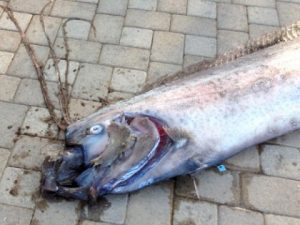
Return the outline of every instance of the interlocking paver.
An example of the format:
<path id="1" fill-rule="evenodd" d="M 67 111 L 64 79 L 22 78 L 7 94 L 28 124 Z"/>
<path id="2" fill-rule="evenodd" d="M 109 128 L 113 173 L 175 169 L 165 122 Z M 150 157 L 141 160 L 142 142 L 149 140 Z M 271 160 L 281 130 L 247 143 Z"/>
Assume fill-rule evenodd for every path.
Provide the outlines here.
<path id="1" fill-rule="evenodd" d="M 219 209 L 219 224 L 222 225 L 242 225 L 240 224 L 247 225 L 264 225 L 264 219 L 263 214 L 253 211 L 248 210 L 241 208 L 235 208 L 224 206 L 220 206 Z"/>
<path id="2" fill-rule="evenodd" d="M 80 98 L 82 99 L 98 101 L 106 98 L 108 91 L 109 83 L 111 79 L 112 69 L 111 67 L 93 64 L 82 64 L 73 88 L 72 96 L 76 98 Z"/>
<path id="3" fill-rule="evenodd" d="M 147 83 L 153 83 L 159 79 L 159 78 L 167 76 L 178 71 L 182 69 L 182 66 L 178 65 L 170 64 L 155 62 L 151 62 L 150 65 L 147 79 Z"/>
<path id="4" fill-rule="evenodd" d="M 242 177 L 243 197 L 244 202 L 246 206 L 254 209 L 269 213 L 274 213 L 282 215 L 293 216 L 299 217 L 300 211 L 299 198 L 296 197 L 296 193 L 299 192 L 299 188 L 300 182 L 298 181 L 285 179 L 281 178 L 257 175 L 247 174 Z"/>
<path id="5" fill-rule="evenodd" d="M 240 4 L 249 6 L 253 6 L 268 7 L 275 7 L 275 0 L 233 0 L 231 1 L 235 4 Z"/>
<path id="6" fill-rule="evenodd" d="M 171 18 L 170 14 L 169 14 L 162 12 L 147 11 L 141 10 L 131 9 L 127 9 L 127 14 L 125 20 L 125 25 L 128 26 L 138 27 L 142 28 L 158 30 L 169 30 Z"/>
<path id="7" fill-rule="evenodd" d="M 248 40 L 249 38 L 247 33 L 234 31 L 220 30 L 218 32 L 218 54 L 222 54 L 231 50 L 239 47 L 244 45 Z"/>
<path id="8" fill-rule="evenodd" d="M 172 17 L 171 31 L 183 33 L 188 34 L 201 35 L 205 36 L 214 37 L 216 36 L 216 21 L 212 19 L 196 17 L 194 16 L 174 15 Z"/>
<path id="9" fill-rule="evenodd" d="M 211 1 L 205 0 L 189 0 L 188 3 L 188 5 L 187 14 L 190 15 L 204 17 L 215 19 L 216 17 L 216 3 Z"/>
<path id="10" fill-rule="evenodd" d="M 230 158 L 227 161 L 226 159 L 226 164 L 227 164 L 229 168 L 241 170 L 251 171 L 258 172 L 260 169 L 260 162 L 259 153 L 256 145 L 255 147 L 251 147 L 241 152 L 235 156 Z"/>
<path id="11" fill-rule="evenodd" d="M 129 225 L 141 224 L 146 225 L 167 225 L 171 224 L 172 204 L 172 183 L 163 183 L 163 184 L 152 186 L 145 189 L 141 191 L 131 194 L 129 199 L 127 215 L 126 220 L 126 224 Z M 147 204 L 145 204 L 145 199 L 147 199 Z"/>
<path id="12" fill-rule="evenodd" d="M 38 0 L 40 1 L 32 0 L 26 0 L 26 4 L 24 4 L 24 0 L 10 0 L 9 5 L 10 8 L 15 11 L 31 13 L 35 14 L 39 14 L 43 8 L 49 1 L 47 0 Z M 51 4 L 45 8 L 44 13 L 47 14 L 50 10 L 52 6 L 53 3 Z"/>
<path id="13" fill-rule="evenodd" d="M 186 14 L 187 2 L 187 0 L 175 0 L 177 1 L 169 0 L 159 0 L 158 3 L 158 9 L 159 11 L 163 11 L 173 13 L 182 14 Z"/>
<path id="14" fill-rule="evenodd" d="M 100 63 L 107 64 L 107 65 L 123 67 L 131 68 L 136 69 L 145 70 L 147 69 L 150 55 L 150 53 L 148 50 L 136 48 L 122 46 L 114 45 L 104 45 L 100 56 Z"/>
<path id="15" fill-rule="evenodd" d="M 300 168 L 300 151 L 299 149 L 287 147 L 270 145 L 264 145 L 263 150 L 261 154 L 261 159 L 262 169 L 265 174 L 269 175 L 289 178 L 297 180 L 300 180 L 300 172 L 299 174 Z"/>
<path id="16" fill-rule="evenodd" d="M 300 12 L 299 14 L 300 8 L 300 4 L 297 4 L 285 2 L 277 2 L 278 12 L 280 24 L 281 26 L 288 25 L 297 21 L 300 20 Z"/>
<path id="17" fill-rule="evenodd" d="M 73 17 L 83 19 L 90 20 L 93 18 L 95 10 L 96 10 L 96 5 L 94 4 L 80 2 L 76 2 L 63 0 L 59 0 L 55 2 L 53 7 L 51 11 L 51 15 L 53 16 L 71 18 Z"/>
<path id="18" fill-rule="evenodd" d="M 0 100 L 7 101 L 12 101 L 19 84 L 20 80 L 19 78 L 9 76 L 1 75 L 0 76 L 0 82 L 1 86 L 0 91 Z"/>
<path id="19" fill-rule="evenodd" d="M 39 15 L 35 16 L 34 15 L 29 26 L 26 32 L 27 37 L 29 41 L 29 42 L 40 45 L 44 45 L 48 46 L 48 43 L 41 24 Z M 62 20 L 59 18 L 44 16 L 43 19 L 44 17 L 45 30 L 51 42 L 52 43 L 53 43 L 59 29 Z"/>
<path id="20" fill-rule="evenodd" d="M 184 40 L 184 35 L 182 34 L 167 32 L 154 32 L 153 43 L 151 53 L 151 60 L 153 61 L 157 61 L 169 63 L 182 64 L 183 62 Z"/>
<path id="21" fill-rule="evenodd" d="M 275 30 L 280 28 L 273 26 L 260 25 L 254 24 L 250 24 L 249 27 L 249 31 L 250 39 L 253 39 L 258 38 L 263 35 L 267 33 L 273 32 Z"/>
<path id="22" fill-rule="evenodd" d="M 29 209 L 12 206 L 0 204 L 0 221 L 1 225 L 30 225 L 31 219 L 33 214 L 33 210 Z"/>
<path id="23" fill-rule="evenodd" d="M 129 0 L 129 3 L 128 8 L 140 9 L 145 10 L 156 10 L 157 6 L 157 1 L 159 0 Z"/>
<path id="24" fill-rule="evenodd" d="M 216 39 L 214 38 L 204 37 L 191 35 L 187 35 L 185 41 L 185 54 L 195 55 L 199 56 L 210 57 L 215 57 L 216 55 L 217 48 L 216 43 Z"/>
<path id="25" fill-rule="evenodd" d="M 91 24 L 91 23 L 87 21 L 77 20 L 78 19 L 74 20 L 65 21 L 65 36 L 71 38 L 78 39 L 87 40 L 90 32 Z M 59 37 L 63 37 L 63 25 L 62 25 L 59 30 L 58 35 Z"/>
<path id="26" fill-rule="evenodd" d="M 29 56 L 28 55 L 24 46 L 22 45 L 21 45 L 16 53 L 10 66 L 7 72 L 10 75 L 15 75 L 21 77 L 36 78 L 36 73 Z M 44 46 L 35 45 L 31 45 L 32 49 L 33 48 L 40 63 L 44 64 L 47 60 L 49 52 L 49 48 Z"/>
<path id="27" fill-rule="evenodd" d="M 58 142 L 54 140 L 51 140 L 43 138 L 37 137 L 21 136 L 16 143 L 12 151 L 12 154 L 9 161 L 10 166 L 22 168 L 27 169 L 40 170 L 42 163 L 46 156 L 53 156 L 64 149 L 63 143 Z"/>
<path id="28" fill-rule="evenodd" d="M 108 94 L 108 98 L 107 98 L 109 102 L 116 102 L 121 100 L 128 99 L 134 96 L 132 93 L 128 93 L 116 91 L 113 91 Z"/>
<path id="29" fill-rule="evenodd" d="M 248 13 L 249 23 L 262 24 L 264 25 L 279 26 L 279 22 L 276 10 L 272 8 L 254 7 L 248 7 Z"/>
<path id="30" fill-rule="evenodd" d="M 284 135 L 275 139 L 271 140 L 270 143 L 273 143 L 285 146 L 296 147 L 294 148 L 299 148 L 300 144 L 300 131 L 296 131 L 290 134 Z"/>
<path id="31" fill-rule="evenodd" d="M 4 172 L 3 176 L 0 183 L 0 203 L 17 206 L 29 208 L 35 208 L 34 200 L 34 196 L 39 189 L 40 177 L 41 179 L 40 173 L 35 171 L 19 169 L 20 168 L 7 167 Z"/>
<path id="32" fill-rule="evenodd" d="M 119 91 L 135 93 L 141 91 L 146 80 L 147 74 L 147 73 L 143 71 L 127 69 L 119 68 L 115 68 L 113 72 L 110 88 L 114 90 Z"/>
<path id="33" fill-rule="evenodd" d="M 98 60 L 100 54 L 101 46 L 102 46 L 100 43 L 88 41 L 72 39 L 68 39 L 69 51 L 69 59 L 71 60 L 85 62 L 92 63 L 96 63 Z M 63 38 L 57 38 L 54 45 L 54 49 L 56 52 L 57 56 L 61 58 L 65 58 L 65 47 Z"/>
<path id="34" fill-rule="evenodd" d="M 74 120 L 80 119 L 87 116 L 92 113 L 98 110 L 102 105 L 100 102 L 90 101 L 80 99 L 76 99 L 72 98 L 70 101 L 70 106 L 69 104 L 71 118 L 76 119 Z"/>
<path id="35" fill-rule="evenodd" d="M 31 20 L 32 16 L 31 14 L 25 13 L 14 12 L 14 15 L 19 24 L 19 25 L 23 32 L 24 31 L 25 31 Z M 9 18 L 6 12 L 5 12 L 1 15 L 0 20 L 0 29 L 10 30 L 17 31 L 17 29 L 14 24 Z"/>
<path id="36" fill-rule="evenodd" d="M 217 217 L 217 205 L 209 203 L 198 201 L 194 201 L 182 199 L 179 199 L 175 201 L 175 208 L 173 222 L 174 225 L 184 225 L 182 224 L 190 225 L 194 224 L 209 225 L 216 225 L 218 224 Z"/>
<path id="37" fill-rule="evenodd" d="M 247 14 L 246 7 L 241 5 L 221 4 L 219 4 L 217 8 L 218 10 L 218 28 L 223 29 L 235 30 L 240 31 L 247 31 L 248 29 Z"/>
<path id="38" fill-rule="evenodd" d="M 53 202 L 42 200 L 42 204 L 37 204 L 37 208 L 36 209 L 32 220 L 32 224 L 55 225 L 64 225 L 68 224 L 73 225 L 77 224 L 78 218 L 77 208 L 78 202 L 70 201 L 66 201 L 64 200 L 56 202 Z M 41 205 L 40 207 L 38 206 Z"/>
<path id="39" fill-rule="evenodd" d="M 266 214 L 265 217 L 265 225 L 296 225 L 300 224 L 300 220 L 299 218 L 295 218 L 283 216 L 268 214 Z"/>
<path id="40" fill-rule="evenodd" d="M 199 62 L 204 60 L 205 59 L 209 59 L 209 58 L 201 56 L 189 55 L 186 54 L 184 57 L 184 62 L 183 67 L 187 67 L 188 66 Z"/>
<path id="41" fill-rule="evenodd" d="M 0 125 L 1 123 L 0 130 L 0 147 L 9 148 L 10 148 L 14 145 L 13 141 L 16 136 L 24 118 L 28 107 L 22 105 L 0 102 Z"/>
<path id="42" fill-rule="evenodd" d="M 101 0 L 99 3 L 99 5 L 97 11 L 98 13 L 102 13 L 116 15 L 125 16 L 127 8 L 128 0 Z"/>
<path id="43" fill-rule="evenodd" d="M 113 225 L 111 224 L 105 223 L 92 221 L 86 220 L 84 220 L 80 222 L 79 225 Z"/>
<path id="44" fill-rule="evenodd" d="M 51 120 L 48 110 L 45 108 L 35 107 L 31 107 L 28 111 L 21 129 L 21 133 L 24 134 L 28 134 L 32 136 L 35 136 L 52 138 L 56 137 L 58 131 L 56 125 L 55 126 Z"/>
<path id="45" fill-rule="evenodd" d="M 8 149 L 0 148 L 0 177 L 1 177 L 4 170 L 7 164 L 8 158 L 9 160 L 10 152 Z M 0 214 L 1 216 L 1 212 Z"/>
<path id="46" fill-rule="evenodd" d="M 124 27 L 122 33 L 121 37 L 120 44 L 126 46 L 130 46 L 140 48 L 145 48 L 149 49 L 150 48 L 152 43 L 153 31 L 148 29 L 144 29 L 129 27 Z"/>
<path id="47" fill-rule="evenodd" d="M 13 53 L 0 51 L 0 74 L 2 74 L 6 73 L 7 70 L 11 62 L 14 55 Z"/>
<path id="48" fill-rule="evenodd" d="M 0 30 L 0 50 L 12 52 L 16 51 L 20 43 L 21 39 L 20 35 L 17 32 L 4 30 Z"/>
<path id="49" fill-rule="evenodd" d="M 94 24 L 96 31 L 96 35 L 93 34 L 93 30 L 91 30 L 90 39 L 95 41 L 99 41 L 105 43 L 117 44 L 119 43 L 122 30 L 123 22 L 124 18 L 120 16 L 116 16 L 101 14 L 97 14 L 95 17 Z"/>

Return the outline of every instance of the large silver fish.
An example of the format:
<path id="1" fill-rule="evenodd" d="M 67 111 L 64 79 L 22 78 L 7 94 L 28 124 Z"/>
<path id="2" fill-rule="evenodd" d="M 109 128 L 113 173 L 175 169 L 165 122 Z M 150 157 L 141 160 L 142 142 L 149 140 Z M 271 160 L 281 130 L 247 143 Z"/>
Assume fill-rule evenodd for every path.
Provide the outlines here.
<path id="1" fill-rule="evenodd" d="M 43 165 L 43 190 L 67 197 L 83 199 L 95 198 L 110 193 L 122 193 L 134 191 L 154 183 L 180 175 L 193 173 L 217 164 L 246 148 L 300 128 L 300 40 L 278 45 L 241 58 L 229 64 L 203 71 L 155 89 L 132 99 L 115 104 L 103 109 L 88 117 L 69 126 L 66 133 L 66 142 L 67 148 L 57 159 L 47 158 Z"/>

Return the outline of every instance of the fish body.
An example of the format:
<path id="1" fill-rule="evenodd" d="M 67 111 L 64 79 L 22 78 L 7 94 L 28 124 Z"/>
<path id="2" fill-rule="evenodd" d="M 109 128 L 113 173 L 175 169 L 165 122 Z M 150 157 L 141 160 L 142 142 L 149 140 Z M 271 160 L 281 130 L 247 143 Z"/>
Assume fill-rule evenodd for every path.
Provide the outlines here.
<path id="1" fill-rule="evenodd" d="M 110 193 L 123 193 L 137 190 L 145 186 L 180 175 L 190 174 L 217 164 L 246 148 L 298 129 L 300 128 L 300 41 L 294 41 L 290 43 L 272 47 L 223 66 L 199 72 L 183 79 L 155 89 L 132 99 L 118 103 L 103 109 L 88 117 L 71 125 L 68 129 L 66 135 L 66 143 L 70 146 L 81 146 L 82 155 L 80 167 L 74 167 L 75 174 L 67 178 L 73 180 L 71 188 L 67 188 L 56 177 L 71 166 L 61 167 L 60 163 L 46 163 L 44 177 L 49 184 L 44 186 L 44 190 L 53 189 L 61 195 L 85 199 L 91 196 L 96 197 Z M 109 163 L 104 166 L 93 164 L 93 159 L 101 157 L 108 148 L 110 141 L 104 141 L 115 136 L 109 131 L 115 122 L 127 135 L 115 135 L 120 139 L 124 138 L 124 149 L 118 145 L 117 154 L 111 154 Z M 97 124 L 103 126 L 104 133 L 93 135 L 85 132 Z M 55 164 L 58 169 L 47 170 Z M 134 142 L 128 141 L 129 136 Z"/>

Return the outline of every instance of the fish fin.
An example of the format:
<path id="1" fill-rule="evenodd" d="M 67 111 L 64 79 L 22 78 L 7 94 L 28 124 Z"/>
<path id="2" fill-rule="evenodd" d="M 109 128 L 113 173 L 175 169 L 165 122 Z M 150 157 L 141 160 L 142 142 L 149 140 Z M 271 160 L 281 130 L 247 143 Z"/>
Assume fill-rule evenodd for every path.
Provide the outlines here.
<path id="1" fill-rule="evenodd" d="M 177 148 L 181 148 L 185 146 L 188 142 L 190 139 L 190 134 L 186 131 L 182 129 L 176 128 L 170 128 L 165 126 L 163 128 L 172 141 L 174 141 Z"/>

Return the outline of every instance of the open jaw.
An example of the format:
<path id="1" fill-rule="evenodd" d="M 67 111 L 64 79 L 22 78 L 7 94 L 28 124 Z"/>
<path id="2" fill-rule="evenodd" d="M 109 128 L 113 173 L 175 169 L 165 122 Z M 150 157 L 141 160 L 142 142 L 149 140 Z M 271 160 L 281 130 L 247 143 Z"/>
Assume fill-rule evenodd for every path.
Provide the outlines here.
<path id="1" fill-rule="evenodd" d="M 75 145 L 68 143 L 68 139 L 72 139 L 72 137 L 67 137 L 66 149 L 54 159 L 49 157 L 46 158 L 42 167 L 42 191 L 69 198 L 75 198 L 84 200 L 95 199 L 100 196 L 110 193 L 119 193 L 126 192 L 126 186 L 131 185 L 137 180 L 143 176 L 155 166 L 173 146 L 173 142 L 166 132 L 166 124 L 162 121 L 154 117 L 143 115 L 125 115 L 123 114 L 106 125 L 98 124 L 90 128 L 80 144 Z M 137 184 L 137 189 L 147 185 L 151 184 L 151 181 L 142 183 L 141 185 Z"/>

